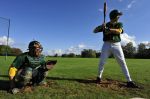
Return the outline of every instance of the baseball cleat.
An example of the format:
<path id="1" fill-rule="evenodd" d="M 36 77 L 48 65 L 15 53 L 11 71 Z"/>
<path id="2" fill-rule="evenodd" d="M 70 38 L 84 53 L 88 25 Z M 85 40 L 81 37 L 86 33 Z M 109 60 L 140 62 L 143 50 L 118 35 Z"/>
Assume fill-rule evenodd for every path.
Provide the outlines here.
<path id="1" fill-rule="evenodd" d="M 127 81 L 127 87 L 130 88 L 139 88 L 133 81 L 129 81 L 128 83 Z"/>
<path id="2" fill-rule="evenodd" d="M 101 78 L 97 77 L 96 82 L 98 84 L 102 83 L 101 82 Z"/>

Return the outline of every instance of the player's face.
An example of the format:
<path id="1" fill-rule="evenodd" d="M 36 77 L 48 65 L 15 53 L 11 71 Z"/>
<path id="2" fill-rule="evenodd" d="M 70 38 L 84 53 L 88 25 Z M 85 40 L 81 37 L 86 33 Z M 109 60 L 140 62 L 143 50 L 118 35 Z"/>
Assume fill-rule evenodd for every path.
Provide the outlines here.
<path id="1" fill-rule="evenodd" d="M 40 56 L 40 55 L 42 51 L 42 49 L 38 47 L 37 46 L 34 50 L 34 54 L 36 57 Z"/>
<path id="2" fill-rule="evenodd" d="M 118 21 L 120 16 L 116 16 L 115 18 L 111 19 L 111 21 L 116 22 Z"/>
<path id="3" fill-rule="evenodd" d="M 35 57 L 37 57 L 41 55 L 42 49 L 39 45 L 35 45 L 30 52 L 31 55 Z"/>

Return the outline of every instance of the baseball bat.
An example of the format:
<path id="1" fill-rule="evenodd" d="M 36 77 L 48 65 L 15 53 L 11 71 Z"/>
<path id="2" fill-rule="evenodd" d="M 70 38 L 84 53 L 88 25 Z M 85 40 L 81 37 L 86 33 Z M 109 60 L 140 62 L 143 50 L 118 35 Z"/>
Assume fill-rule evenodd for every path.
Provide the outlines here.
<path id="1" fill-rule="evenodd" d="M 106 13 L 107 7 L 106 0 L 104 3 L 104 7 L 103 11 L 104 15 L 104 25 L 106 22 Z"/>

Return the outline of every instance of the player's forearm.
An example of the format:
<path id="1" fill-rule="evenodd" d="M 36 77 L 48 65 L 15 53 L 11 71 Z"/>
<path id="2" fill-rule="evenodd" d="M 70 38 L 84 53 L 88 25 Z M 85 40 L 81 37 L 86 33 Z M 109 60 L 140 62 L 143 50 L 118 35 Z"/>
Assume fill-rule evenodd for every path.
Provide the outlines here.
<path id="1" fill-rule="evenodd" d="M 101 25 L 97 27 L 92 31 L 95 33 L 102 32 L 103 30 L 103 26 Z"/>
<path id="2" fill-rule="evenodd" d="M 123 30 L 121 28 L 119 29 L 111 29 L 110 27 L 109 31 L 110 29 L 110 33 L 117 34 L 121 34 Z"/>

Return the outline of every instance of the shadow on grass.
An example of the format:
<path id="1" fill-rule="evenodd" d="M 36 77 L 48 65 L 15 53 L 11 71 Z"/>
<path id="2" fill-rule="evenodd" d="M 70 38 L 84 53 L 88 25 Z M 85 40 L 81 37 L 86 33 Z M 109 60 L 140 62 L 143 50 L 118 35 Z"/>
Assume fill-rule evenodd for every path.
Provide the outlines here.
<path id="1" fill-rule="evenodd" d="M 96 79 L 80 79 L 72 78 L 68 78 L 54 77 L 47 77 L 47 79 L 54 80 L 62 80 L 75 81 L 81 83 L 96 83 L 97 85 L 97 83 Z M 99 84 L 110 84 L 115 80 L 113 80 L 106 78 L 107 79 L 103 81 Z M 117 81 L 115 82 L 119 82 L 121 81 Z"/>
<path id="2" fill-rule="evenodd" d="M 127 88 L 126 83 L 126 82 L 119 81 L 106 78 L 105 80 L 101 80 L 103 81 L 99 84 L 97 84 L 96 79 L 83 79 L 73 78 L 69 78 L 55 77 L 47 77 L 48 80 L 60 80 L 73 81 L 86 84 L 96 84 L 98 87 L 109 88 L 113 90 L 120 90 L 120 87 L 122 89 L 126 89 Z M 0 79 L 0 90 L 8 91 L 9 89 L 9 80 L 6 80 Z M 0 77 L 4 77 L 8 78 L 8 76 L 6 75 L 0 75 Z M 137 88 L 140 89 L 142 88 Z"/>
<path id="3" fill-rule="evenodd" d="M 9 89 L 9 80 L 4 80 L 0 79 L 0 90 L 8 91 Z M 8 78 L 8 75 L 0 75 L 0 77 Z"/>
<path id="4" fill-rule="evenodd" d="M 0 75 L 0 77 L 8 78 L 8 75 Z"/>
<path id="5" fill-rule="evenodd" d="M 54 77 L 47 77 L 47 79 L 54 80 L 62 80 L 75 81 L 81 83 L 96 83 L 96 78 L 95 80 L 93 79 L 80 79 L 72 78 L 68 78 Z"/>
<path id="6" fill-rule="evenodd" d="M 0 80 L 0 90 L 8 91 L 9 89 L 9 81 L 7 80 Z"/>

